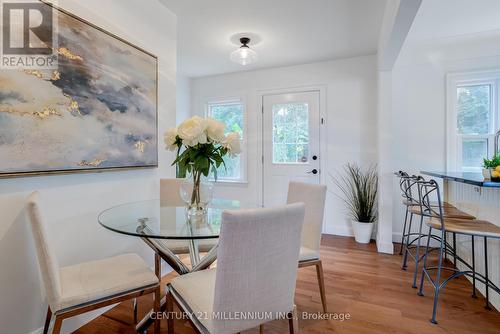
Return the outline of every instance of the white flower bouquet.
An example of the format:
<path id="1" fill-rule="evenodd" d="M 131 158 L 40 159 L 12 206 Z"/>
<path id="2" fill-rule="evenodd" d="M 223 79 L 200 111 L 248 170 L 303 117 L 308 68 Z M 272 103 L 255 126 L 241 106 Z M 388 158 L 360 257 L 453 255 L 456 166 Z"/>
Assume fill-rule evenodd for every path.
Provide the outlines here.
<path id="1" fill-rule="evenodd" d="M 164 139 L 167 149 L 178 153 L 172 165 L 177 165 L 178 177 L 185 178 L 188 172 L 193 176 L 193 191 L 191 197 L 191 205 L 199 206 L 200 200 L 200 183 L 202 174 L 207 178 L 212 171 L 217 181 L 217 170 L 221 165 L 225 166 L 223 157 L 227 155 L 231 156 L 235 156 L 241 153 L 240 140 L 239 134 L 235 132 L 225 135 L 225 124 L 211 118 L 203 118 L 195 116 L 186 120 L 177 127 L 168 130 L 164 135 Z"/>

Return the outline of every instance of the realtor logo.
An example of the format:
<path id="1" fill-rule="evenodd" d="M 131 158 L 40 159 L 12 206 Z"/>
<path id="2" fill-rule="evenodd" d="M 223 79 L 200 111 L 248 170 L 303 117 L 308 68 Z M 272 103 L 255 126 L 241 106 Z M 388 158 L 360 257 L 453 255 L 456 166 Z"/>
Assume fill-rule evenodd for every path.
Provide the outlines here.
<path id="1" fill-rule="evenodd" d="M 1 63 L 0 67 L 4 69 L 52 69 L 57 68 L 57 35 L 55 31 L 56 25 L 54 11 L 51 5 L 39 1 L 27 0 L 22 1 L 10 0 L 1 0 L 1 25 L 2 29 L 1 38 Z"/>

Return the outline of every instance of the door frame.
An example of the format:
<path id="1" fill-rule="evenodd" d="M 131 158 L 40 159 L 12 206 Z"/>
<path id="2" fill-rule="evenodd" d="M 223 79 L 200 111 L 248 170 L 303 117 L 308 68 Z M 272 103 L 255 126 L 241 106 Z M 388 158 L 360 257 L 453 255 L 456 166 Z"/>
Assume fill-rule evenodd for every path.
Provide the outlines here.
<path id="1" fill-rule="evenodd" d="M 327 135 L 328 131 L 323 131 L 327 125 L 327 100 L 326 96 L 327 92 L 327 84 L 319 84 L 317 85 L 299 86 L 284 88 L 269 89 L 257 91 L 258 103 L 258 109 L 260 112 L 260 118 L 259 127 L 261 144 L 259 148 L 259 154 L 261 161 L 261 166 L 259 174 L 260 176 L 260 185 L 258 193 L 258 200 L 261 205 L 263 205 L 264 178 L 264 165 L 263 161 L 264 147 L 264 119 L 263 115 L 264 101 L 265 96 L 292 93 L 319 92 L 319 117 L 320 121 L 319 128 L 320 180 L 320 184 L 326 184 L 326 179 L 325 175 L 327 163 L 326 146 L 322 144 L 327 142 Z"/>

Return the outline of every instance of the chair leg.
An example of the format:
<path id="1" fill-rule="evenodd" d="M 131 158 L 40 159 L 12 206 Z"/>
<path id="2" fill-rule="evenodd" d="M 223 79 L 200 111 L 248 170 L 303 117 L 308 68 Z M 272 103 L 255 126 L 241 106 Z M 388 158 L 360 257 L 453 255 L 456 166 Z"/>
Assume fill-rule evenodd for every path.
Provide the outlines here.
<path id="1" fill-rule="evenodd" d="M 486 295 L 485 293 L 486 301 L 485 309 L 490 310 L 491 310 L 491 308 L 489 304 L 489 282 L 488 263 L 488 250 L 487 245 L 488 241 L 487 237 L 484 237 L 484 246 L 485 266 L 485 281 L 486 279 L 485 285 Z"/>
<path id="2" fill-rule="evenodd" d="M 168 334 L 174 334 L 174 318 L 173 311 L 174 313 L 173 304 L 173 298 L 171 294 L 167 291 L 166 298 L 166 304 L 167 320 L 168 330 Z"/>
<path id="3" fill-rule="evenodd" d="M 413 217 L 413 213 L 410 213 L 410 215 L 407 232 L 405 245 L 404 248 L 403 252 L 404 252 L 402 267 L 402 270 L 406 270 L 407 268 L 408 249 L 410 236 L 412 224 Z"/>
<path id="4" fill-rule="evenodd" d="M 416 289 L 417 289 L 416 281 L 417 281 L 418 272 L 420 260 L 420 247 L 422 236 L 422 230 L 424 217 L 425 216 L 421 215 L 419 230 L 419 232 L 417 242 L 415 258 L 415 267 L 413 283 L 412 287 Z"/>
<path id="5" fill-rule="evenodd" d="M 476 289 L 476 278 L 475 259 L 475 239 L 473 235 L 471 241 L 472 259 L 472 265 L 473 283 L 473 287 L 472 298 L 477 298 Z"/>
<path id="6" fill-rule="evenodd" d="M 295 334 L 299 333 L 298 321 L 298 317 L 296 305 L 294 305 L 293 311 L 288 314 L 289 322 L 289 330 L 290 334 Z"/>
<path id="7" fill-rule="evenodd" d="M 431 323 L 436 324 L 437 324 L 436 316 L 437 312 L 438 300 L 440 292 L 441 276 L 443 257 L 443 253 L 445 253 L 444 237 L 445 231 L 443 230 L 442 234 L 440 250 L 439 251 L 437 274 L 435 282 L 433 283 L 435 288 L 432 317 L 430 321 Z"/>
<path id="8" fill-rule="evenodd" d="M 52 331 L 52 334 L 59 334 L 62 326 L 62 321 L 64 320 L 60 317 L 56 316 L 55 319 L 54 327 Z"/>
<path id="9" fill-rule="evenodd" d="M 456 239 L 456 233 L 454 233 L 452 234 L 453 238 L 453 260 L 454 268 L 457 268 L 457 256 Z"/>
<path id="10" fill-rule="evenodd" d="M 406 206 L 406 210 L 404 223 L 402 235 L 400 247 L 399 255 L 402 255 L 403 254 L 404 244 L 405 236 L 406 232 L 406 228 L 408 219 L 409 208 L 410 207 Z"/>
<path id="11" fill-rule="evenodd" d="M 427 261 L 428 255 L 430 251 L 430 242 L 432 234 L 432 229 L 433 228 L 429 227 L 428 239 L 427 240 L 426 251 L 424 255 L 424 260 L 423 265 L 420 282 L 420 286 L 418 294 L 420 296 L 424 296 L 423 292 L 424 290 L 424 284 L 425 274 L 427 270 Z"/>
<path id="12" fill-rule="evenodd" d="M 137 298 L 134 298 L 133 301 L 133 323 L 136 324 L 137 324 L 138 320 L 138 309 Z"/>
<path id="13" fill-rule="evenodd" d="M 320 292 L 323 309 L 323 313 L 327 313 L 327 305 L 325 288 L 323 271 L 321 259 L 316 265 L 317 276 Z"/>
<path id="14" fill-rule="evenodd" d="M 50 305 L 47 309 L 46 319 L 45 322 L 44 327 L 43 334 L 47 334 L 48 332 L 51 320 L 52 314 L 50 307 Z"/>
<path id="15" fill-rule="evenodd" d="M 156 334 L 160 334 L 160 325 L 161 323 L 159 318 L 159 314 L 161 311 L 161 285 L 155 290 L 154 299 L 154 307 L 153 311 L 154 313 L 155 311 L 156 315 L 154 322 L 154 333 Z"/>
<path id="16" fill-rule="evenodd" d="M 259 333 L 262 334 L 264 333 L 264 326 L 262 323 L 259 327 Z"/>

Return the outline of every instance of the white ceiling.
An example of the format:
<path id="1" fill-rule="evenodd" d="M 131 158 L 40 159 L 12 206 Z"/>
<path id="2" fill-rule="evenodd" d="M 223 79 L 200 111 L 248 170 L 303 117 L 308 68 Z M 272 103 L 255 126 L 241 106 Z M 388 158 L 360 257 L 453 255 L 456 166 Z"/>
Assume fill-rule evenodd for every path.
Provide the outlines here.
<path id="1" fill-rule="evenodd" d="M 406 39 L 405 44 L 398 59 L 398 65 L 406 65 L 423 61 L 437 62 L 456 59 L 464 59 L 500 55 L 500 1 L 496 0 L 424 0 Z"/>
<path id="2" fill-rule="evenodd" d="M 192 77 L 198 77 L 252 69 L 282 66 L 364 55 L 376 53 L 379 33 L 383 17 L 386 0 L 158 0 L 178 16 L 178 70 L 180 74 Z M 249 32 L 258 36 L 260 40 L 256 45 L 249 44 L 259 55 L 259 62 L 244 67 L 229 61 L 229 53 L 239 46 L 231 43 L 231 36 L 242 32 Z"/>
<path id="3" fill-rule="evenodd" d="M 407 38 L 408 42 L 413 44 L 430 41 L 430 40 L 456 37 L 500 30 L 500 0 L 495 0 L 424 0 L 422 4 Z"/>

